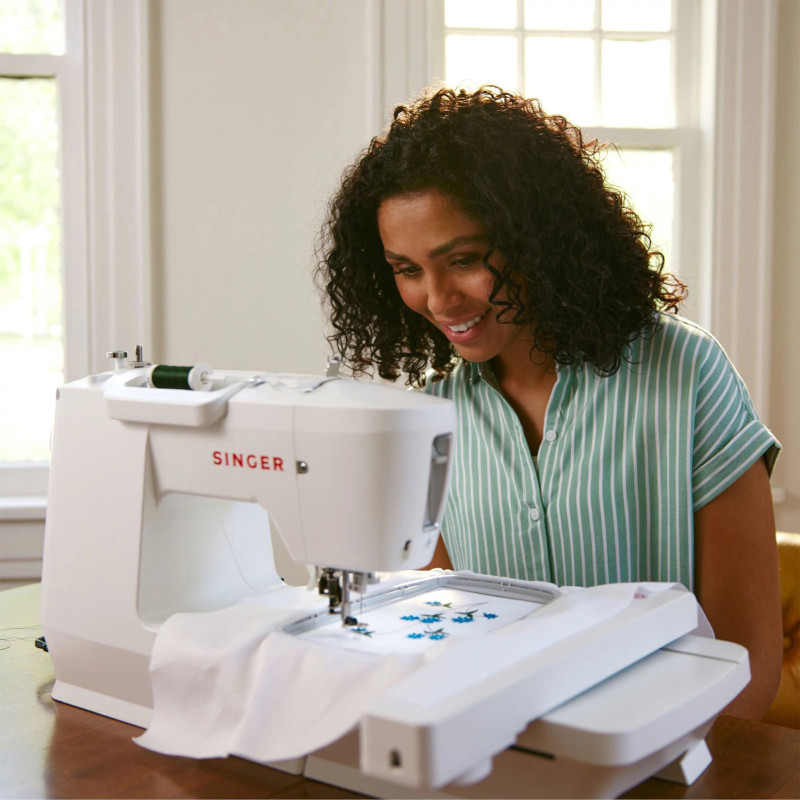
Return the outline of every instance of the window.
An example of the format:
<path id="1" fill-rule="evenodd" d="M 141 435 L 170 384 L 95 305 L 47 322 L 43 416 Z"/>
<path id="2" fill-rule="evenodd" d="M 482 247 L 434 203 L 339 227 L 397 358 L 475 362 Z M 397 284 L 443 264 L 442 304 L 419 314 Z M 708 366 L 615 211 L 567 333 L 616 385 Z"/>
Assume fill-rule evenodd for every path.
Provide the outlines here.
<path id="1" fill-rule="evenodd" d="M 0 5 L 0 50 L 4 55 L 0 79 L 0 184 L 5 188 L 0 197 L 0 378 L 0 461 L 46 461 L 49 457 L 49 435 L 54 407 L 55 388 L 63 381 L 61 221 L 60 213 L 59 122 L 59 75 L 63 70 L 65 27 L 60 1 L 22 2 L 18 0 Z"/>
<path id="2" fill-rule="evenodd" d="M 699 4 L 662 0 L 514 0 L 442 0 L 439 37 L 432 37 L 435 70 L 448 86 L 471 88 L 489 82 L 540 100 L 545 112 L 564 115 L 591 137 L 616 145 L 604 154 L 602 164 L 610 182 L 623 190 L 641 217 L 652 226 L 653 245 L 665 254 L 668 268 L 691 286 L 690 300 L 684 307 L 684 313 L 702 324 L 709 325 L 708 261 L 703 265 L 700 219 L 699 184 L 705 174 L 700 143 L 698 43 Z"/>
<path id="3" fill-rule="evenodd" d="M 87 349 L 79 331 L 87 324 L 86 275 L 86 160 L 84 54 L 84 0 L 9 0 L 0 4 L 0 172 L 3 190 L 0 196 L 0 445 L 0 534 L 3 540 L 0 578 L 14 577 L 15 564 L 27 567 L 37 548 L 25 542 L 17 546 L 44 517 L 56 385 L 85 369 Z"/>

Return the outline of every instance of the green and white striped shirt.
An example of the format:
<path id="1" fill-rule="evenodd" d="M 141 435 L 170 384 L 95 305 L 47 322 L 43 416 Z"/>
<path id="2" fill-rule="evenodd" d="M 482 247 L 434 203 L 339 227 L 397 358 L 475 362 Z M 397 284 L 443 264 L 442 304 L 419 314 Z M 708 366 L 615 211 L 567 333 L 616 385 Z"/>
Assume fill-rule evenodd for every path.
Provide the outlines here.
<path id="1" fill-rule="evenodd" d="M 545 414 L 544 437 L 534 462 L 518 418 L 497 388 L 488 364 L 463 363 L 446 380 L 428 385 L 427 392 L 454 400 L 460 419 L 450 491 L 443 522 L 443 536 L 454 568 L 563 585 L 589 585 L 640 580 L 678 582 L 693 590 L 693 513 L 727 488 L 765 453 L 770 472 L 781 445 L 757 418 L 745 386 L 715 338 L 694 324 L 670 314 L 660 314 L 657 333 L 634 341 L 630 360 L 612 377 L 599 377 L 592 368 L 561 367 Z"/>

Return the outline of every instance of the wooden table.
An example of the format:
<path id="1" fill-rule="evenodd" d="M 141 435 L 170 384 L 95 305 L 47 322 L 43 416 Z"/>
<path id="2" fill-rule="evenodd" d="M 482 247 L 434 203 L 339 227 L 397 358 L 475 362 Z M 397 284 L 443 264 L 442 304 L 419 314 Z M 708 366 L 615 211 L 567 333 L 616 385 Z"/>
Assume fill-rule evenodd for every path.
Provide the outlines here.
<path id="1" fill-rule="evenodd" d="M 41 634 L 38 617 L 39 585 L 0 591 L 0 798 L 345 798 L 359 795 L 299 777 L 289 775 L 237 758 L 203 760 L 163 756 L 139 747 L 131 740 L 140 732 L 138 728 L 51 700 L 54 676 L 50 656 L 34 647 L 34 639 Z M 634 798 L 800 798 L 800 731 L 720 716 L 707 740 L 714 759 L 703 775 L 689 788 L 651 778 L 623 796 Z"/>

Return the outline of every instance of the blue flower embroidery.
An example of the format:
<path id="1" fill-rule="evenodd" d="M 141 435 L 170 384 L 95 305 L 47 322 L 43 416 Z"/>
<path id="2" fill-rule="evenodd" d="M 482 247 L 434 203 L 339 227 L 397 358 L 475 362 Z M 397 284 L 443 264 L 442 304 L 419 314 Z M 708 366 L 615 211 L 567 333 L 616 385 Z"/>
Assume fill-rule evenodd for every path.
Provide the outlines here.
<path id="1" fill-rule="evenodd" d="M 442 627 L 436 630 L 427 630 L 424 632 L 416 632 L 408 634 L 406 638 L 419 639 L 428 638 L 432 640 L 440 640 L 446 638 L 448 635 Z"/>
<path id="2" fill-rule="evenodd" d="M 437 600 L 425 601 L 425 605 L 434 607 L 443 608 L 442 612 L 417 615 L 413 614 L 403 615 L 400 619 L 407 622 L 419 622 L 426 625 L 431 625 L 449 621 L 445 617 L 444 609 L 450 609 L 455 615 L 450 618 L 449 622 L 460 624 L 474 622 L 479 611 L 478 607 L 462 611 L 455 611 L 452 607 L 452 602 L 445 603 Z M 416 632 L 407 634 L 407 638 L 414 639 L 420 639 L 427 638 L 433 640 L 440 640 L 446 638 L 450 635 L 443 627 L 436 629 L 428 629 L 423 632 Z M 482 611 L 483 617 L 488 620 L 499 618 L 497 613 Z"/>

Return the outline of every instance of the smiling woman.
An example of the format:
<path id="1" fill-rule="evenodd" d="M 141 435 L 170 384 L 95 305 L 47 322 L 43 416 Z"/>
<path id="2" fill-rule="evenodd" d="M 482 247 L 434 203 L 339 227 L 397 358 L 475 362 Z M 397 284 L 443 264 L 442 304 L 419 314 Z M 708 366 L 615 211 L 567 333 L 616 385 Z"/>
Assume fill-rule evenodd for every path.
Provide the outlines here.
<path id="1" fill-rule="evenodd" d="M 333 200 L 318 275 L 326 291 L 334 333 L 330 340 L 355 373 L 375 370 L 386 379 L 405 373 L 407 382 L 455 402 L 460 422 L 451 485 L 442 525 L 444 548 L 434 565 L 522 579 L 583 586 L 630 581 L 678 582 L 695 591 L 718 635 L 749 648 L 754 681 L 729 712 L 760 717 L 777 689 L 781 644 L 775 532 L 768 478 L 780 446 L 755 413 L 744 384 L 718 343 L 704 330 L 677 315 L 686 287 L 665 269 L 664 256 L 651 247 L 647 226 L 605 178 L 597 163 L 597 147 L 563 118 L 545 114 L 537 102 L 489 86 L 473 92 L 441 90 L 397 109 L 387 135 L 376 138 L 347 175 Z"/>

